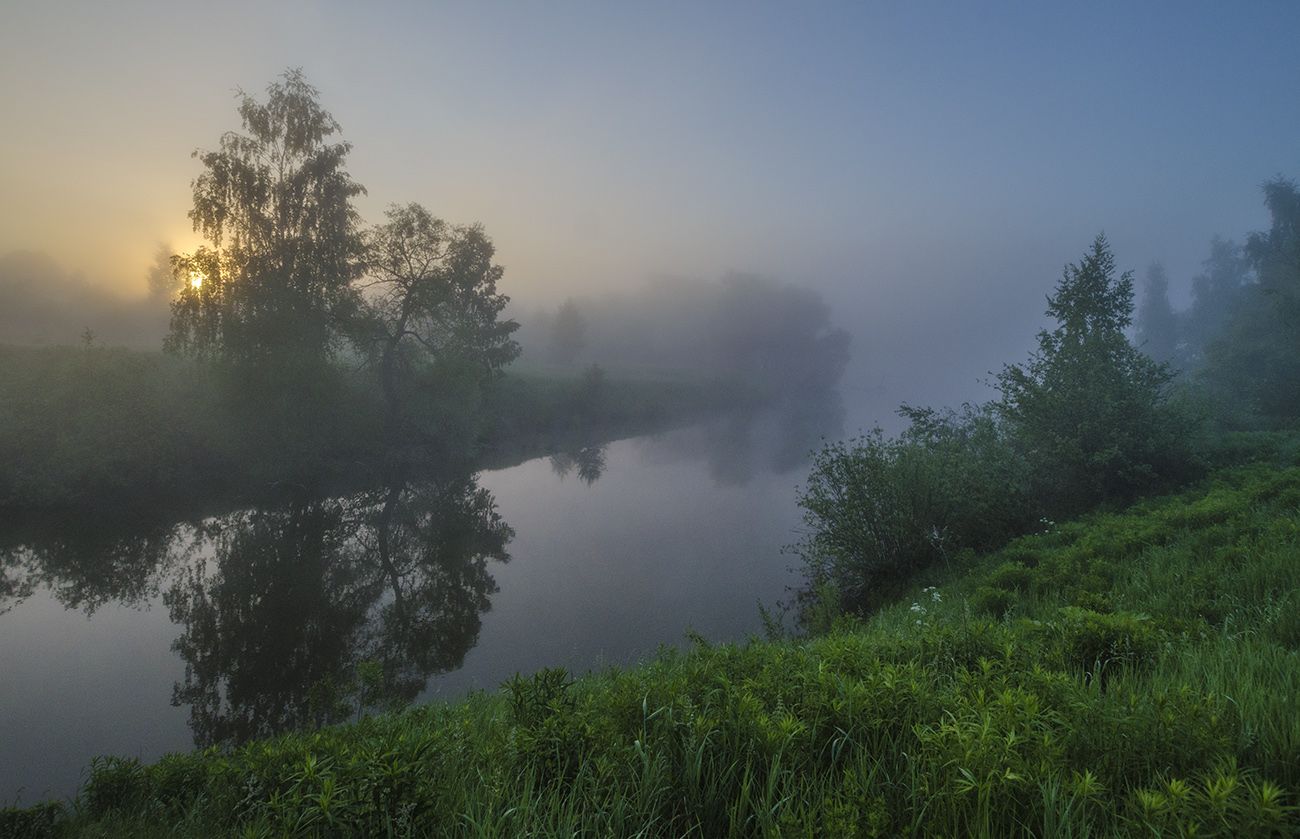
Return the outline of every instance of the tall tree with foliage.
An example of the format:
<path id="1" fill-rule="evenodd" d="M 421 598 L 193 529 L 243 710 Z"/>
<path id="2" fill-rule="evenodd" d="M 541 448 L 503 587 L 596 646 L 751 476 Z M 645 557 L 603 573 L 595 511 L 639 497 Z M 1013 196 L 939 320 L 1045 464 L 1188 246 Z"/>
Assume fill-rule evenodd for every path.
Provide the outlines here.
<path id="1" fill-rule="evenodd" d="M 345 171 L 350 144 L 333 140 L 340 127 L 319 102 L 317 89 L 308 84 L 300 70 L 290 70 L 268 88 L 265 102 L 241 91 L 239 109 L 244 131 L 223 134 L 217 151 L 195 152 L 205 169 L 193 183 L 192 225 L 209 244 L 174 261 L 181 284 L 166 345 L 174 351 L 252 368 L 310 365 L 328 357 L 335 341 L 337 318 L 353 304 L 359 240 L 353 199 L 365 191 Z"/>
<path id="2" fill-rule="evenodd" d="M 1168 367 L 1153 360 L 1130 344 L 1124 332 L 1132 323 L 1134 290 L 1131 272 L 1116 274 L 1115 260 L 1104 236 L 1099 235 L 1080 263 L 1067 265 L 1054 293 L 1048 299 L 1047 314 L 1057 322 L 1055 328 L 1039 331 L 1037 348 L 1026 365 L 1007 365 L 996 379 L 1001 398 L 998 407 L 1029 464 L 1035 491 L 1050 514 L 1070 514 L 1106 501 L 1126 501 L 1180 476 L 1190 467 L 1184 437 L 1189 426 L 1169 404 L 1166 391 L 1173 375 Z"/>

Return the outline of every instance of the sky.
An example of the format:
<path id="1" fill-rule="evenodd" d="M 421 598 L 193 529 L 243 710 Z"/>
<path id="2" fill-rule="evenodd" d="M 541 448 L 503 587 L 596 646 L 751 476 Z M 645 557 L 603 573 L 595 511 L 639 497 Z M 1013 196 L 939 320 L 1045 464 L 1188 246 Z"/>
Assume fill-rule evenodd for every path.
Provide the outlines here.
<path id="1" fill-rule="evenodd" d="M 369 191 L 358 207 L 368 220 L 379 220 L 386 204 L 418 201 L 449 221 L 480 221 L 497 244 L 506 292 L 528 302 L 633 286 L 655 276 L 715 277 L 729 271 L 753 272 L 820 289 L 876 370 L 924 354 L 965 382 L 1026 345 L 1060 269 L 1104 229 L 1125 269 L 1163 260 L 1180 295 L 1216 233 L 1236 238 L 1267 223 L 1259 185 L 1277 173 L 1300 177 L 1299 2 L 994 3 L 656 3 L 30 2 L 7 0 L 0 32 L 0 250 L 36 249 L 123 293 L 139 293 L 159 241 L 183 251 L 199 244 L 186 215 L 199 165 L 190 152 L 215 147 L 222 132 L 238 128 L 235 89 L 259 93 L 288 66 L 301 67 L 354 146 L 347 168 Z"/>

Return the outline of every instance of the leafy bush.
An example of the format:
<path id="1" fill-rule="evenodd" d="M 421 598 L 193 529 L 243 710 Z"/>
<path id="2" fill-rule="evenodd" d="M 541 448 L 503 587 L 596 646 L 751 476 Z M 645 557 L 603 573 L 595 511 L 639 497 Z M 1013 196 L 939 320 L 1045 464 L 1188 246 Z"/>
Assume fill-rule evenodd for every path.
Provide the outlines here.
<path id="1" fill-rule="evenodd" d="M 847 443 L 831 443 L 815 454 L 807 481 L 798 498 L 809 533 L 795 549 L 804 561 L 809 583 L 800 604 L 806 612 L 811 606 L 810 594 L 827 585 L 834 587 L 844 611 L 864 612 L 886 603 L 919 572 L 945 560 L 960 549 L 983 549 L 1000 544 L 1027 528 L 1033 519 L 1022 464 L 1006 443 L 1003 427 L 989 410 L 966 406 L 961 413 L 903 407 L 900 412 L 910 420 L 909 428 L 897 438 L 887 438 L 879 429 Z"/>

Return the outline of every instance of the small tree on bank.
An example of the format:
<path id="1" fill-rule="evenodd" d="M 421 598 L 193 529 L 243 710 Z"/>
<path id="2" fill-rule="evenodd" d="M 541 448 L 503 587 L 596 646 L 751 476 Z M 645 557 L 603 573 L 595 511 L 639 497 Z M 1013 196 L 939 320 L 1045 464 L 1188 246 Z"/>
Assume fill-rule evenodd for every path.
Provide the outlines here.
<path id="1" fill-rule="evenodd" d="M 1131 271 L 1116 275 L 1115 261 L 1104 236 L 1099 235 L 1080 263 L 1067 265 L 1046 309 L 1057 325 L 1038 334 L 1038 348 L 1025 365 L 1007 365 L 996 379 L 1002 397 L 997 406 L 1028 463 L 1034 490 L 1046 511 L 1054 515 L 1076 513 L 1102 502 L 1129 500 L 1189 471 L 1190 458 L 1185 436 L 1191 426 L 1168 403 L 1168 386 L 1173 376 L 1168 366 L 1152 360 L 1129 343 L 1124 331 L 1132 324 L 1134 290 Z"/>

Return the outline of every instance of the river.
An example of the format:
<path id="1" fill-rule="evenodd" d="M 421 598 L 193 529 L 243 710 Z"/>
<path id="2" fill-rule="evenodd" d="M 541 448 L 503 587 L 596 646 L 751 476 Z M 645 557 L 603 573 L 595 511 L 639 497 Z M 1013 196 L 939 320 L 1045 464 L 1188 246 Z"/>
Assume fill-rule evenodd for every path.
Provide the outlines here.
<path id="1" fill-rule="evenodd" d="M 800 519 L 795 495 L 819 434 L 840 435 L 839 418 L 733 416 L 687 428 L 616 441 L 423 486 L 384 489 L 343 499 L 312 499 L 134 530 L 129 523 L 69 522 L 65 530 L 0 553 L 0 805 L 74 795 L 93 756 L 108 754 L 152 761 L 164 754 L 352 717 L 358 709 L 451 699 L 551 665 L 577 673 L 646 659 L 662 645 L 686 646 L 688 630 L 712 641 L 736 641 L 763 632 L 758 604 L 776 605 L 799 579 L 782 547 L 796 540 Z"/>

